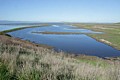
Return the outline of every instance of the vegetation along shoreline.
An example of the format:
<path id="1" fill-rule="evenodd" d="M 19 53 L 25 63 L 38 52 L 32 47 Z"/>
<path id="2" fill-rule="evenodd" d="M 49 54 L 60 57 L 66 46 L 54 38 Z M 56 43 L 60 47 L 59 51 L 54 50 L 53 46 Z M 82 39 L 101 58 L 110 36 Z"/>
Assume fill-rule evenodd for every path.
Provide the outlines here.
<path id="1" fill-rule="evenodd" d="M 76 28 L 82 28 L 91 30 L 95 31 L 104 32 L 103 34 L 85 34 L 91 37 L 92 38 L 93 38 L 98 41 L 106 44 L 118 50 L 120 50 L 120 41 L 119 43 L 120 39 L 119 35 L 120 37 L 119 31 L 120 33 L 120 26 L 119 28 L 120 24 L 99 24 L 95 23 L 97 24 L 93 23 L 87 23 L 89 24 L 85 23 L 76 23 L 71 25 L 78 27 Z"/>

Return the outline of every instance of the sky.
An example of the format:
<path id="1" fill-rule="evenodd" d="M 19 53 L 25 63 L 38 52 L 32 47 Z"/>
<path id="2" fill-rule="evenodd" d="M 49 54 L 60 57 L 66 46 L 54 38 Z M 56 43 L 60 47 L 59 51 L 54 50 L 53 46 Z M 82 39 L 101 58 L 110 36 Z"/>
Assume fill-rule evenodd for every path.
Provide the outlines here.
<path id="1" fill-rule="evenodd" d="M 32 21 L 49 22 L 97 22 L 101 23 L 112 22 L 120 22 L 120 0 L 0 0 L 0 20 L 4 20 L 19 21 Z"/>

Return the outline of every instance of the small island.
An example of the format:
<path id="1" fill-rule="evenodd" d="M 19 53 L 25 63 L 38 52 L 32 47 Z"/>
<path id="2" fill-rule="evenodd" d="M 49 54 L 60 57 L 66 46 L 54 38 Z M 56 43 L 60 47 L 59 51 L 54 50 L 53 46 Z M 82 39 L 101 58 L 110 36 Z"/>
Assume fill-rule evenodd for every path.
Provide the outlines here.
<path id="1" fill-rule="evenodd" d="M 79 32 L 33 32 L 31 33 L 43 34 L 54 34 L 61 35 L 74 34 L 82 34 Z"/>

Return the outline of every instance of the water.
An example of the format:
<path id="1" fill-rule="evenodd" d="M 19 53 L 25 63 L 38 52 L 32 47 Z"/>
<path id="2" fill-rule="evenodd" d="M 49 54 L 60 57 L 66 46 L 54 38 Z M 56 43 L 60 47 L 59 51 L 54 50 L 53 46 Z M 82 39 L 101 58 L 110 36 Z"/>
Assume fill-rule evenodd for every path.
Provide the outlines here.
<path id="1" fill-rule="evenodd" d="M 32 25 L 0 25 L 0 31 L 8 30 L 16 28 L 19 28 L 29 26 L 34 26 Z"/>
<path id="2" fill-rule="evenodd" d="M 35 31 L 32 32 L 75 32 L 88 33 L 102 33 L 100 32 L 96 32 L 86 29 L 76 29 L 76 27 L 67 25 L 54 25 L 47 27 L 43 27 L 39 28 L 39 27 L 33 30 Z"/>
<path id="3" fill-rule="evenodd" d="M 12 29 L 20 27 L 23 27 L 21 26 L 9 25 L 0 25 L 0 31 L 2 31 Z"/>
<path id="4" fill-rule="evenodd" d="M 84 29 L 75 29 L 75 27 L 74 26 L 62 25 L 54 25 L 52 26 L 41 27 L 33 28 L 29 28 L 21 30 L 8 33 L 9 34 L 13 36 L 13 37 L 17 37 L 22 39 L 25 40 L 31 40 L 29 41 L 41 44 L 45 44 L 48 45 L 53 46 L 56 51 L 61 51 L 62 49 L 62 51 L 74 54 L 82 54 L 94 56 L 103 57 L 113 57 L 120 56 L 120 51 L 117 50 L 109 46 L 97 41 L 94 39 L 86 35 L 83 33 L 101 34 L 101 32 L 95 32 L 90 30 Z M 31 33 L 34 32 L 44 32 L 42 31 L 61 32 L 82 32 L 83 34 L 68 34 L 64 35 L 50 34 L 43 34 Z"/>

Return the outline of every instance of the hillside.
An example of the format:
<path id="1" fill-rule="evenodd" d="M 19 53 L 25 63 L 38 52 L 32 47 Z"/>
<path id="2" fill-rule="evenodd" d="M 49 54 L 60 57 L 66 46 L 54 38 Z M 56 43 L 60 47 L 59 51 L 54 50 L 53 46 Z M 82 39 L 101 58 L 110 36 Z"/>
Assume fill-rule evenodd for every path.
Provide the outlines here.
<path id="1" fill-rule="evenodd" d="M 19 39 L 9 37 L 2 35 L 0 35 L 0 76 L 0 80 L 118 80 L 120 77 L 120 65 L 119 61 L 113 62 L 115 61 L 111 61 L 100 59 L 100 58 L 85 56 L 80 56 L 70 55 L 66 53 L 62 52 L 60 52 L 58 53 L 50 49 L 44 48 L 33 43 L 27 42 L 28 41 L 23 41 Z"/>

